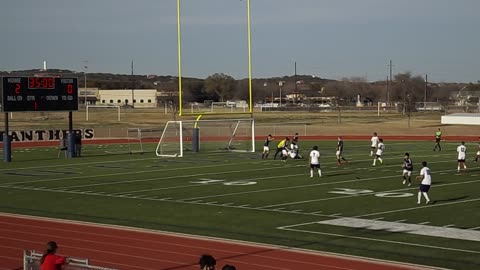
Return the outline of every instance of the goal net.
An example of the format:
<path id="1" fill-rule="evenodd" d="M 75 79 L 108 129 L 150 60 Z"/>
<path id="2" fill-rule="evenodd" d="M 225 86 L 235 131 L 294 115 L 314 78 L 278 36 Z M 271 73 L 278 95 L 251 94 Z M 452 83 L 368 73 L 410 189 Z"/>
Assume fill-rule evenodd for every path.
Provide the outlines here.
<path id="1" fill-rule="evenodd" d="M 255 151 L 255 139 L 254 118 L 246 119 L 226 119 L 187 121 L 170 121 L 166 123 L 156 149 L 156 155 L 160 157 L 180 157 L 184 156 L 185 152 L 213 152 L 230 151 L 251 152 Z"/>
<path id="2" fill-rule="evenodd" d="M 118 134 L 112 134 L 110 138 L 117 141 L 116 143 L 108 143 L 98 146 L 99 149 L 108 154 L 130 154 L 143 153 L 145 152 L 144 145 L 145 135 L 142 129 L 138 128 L 128 128 L 120 130 Z"/>

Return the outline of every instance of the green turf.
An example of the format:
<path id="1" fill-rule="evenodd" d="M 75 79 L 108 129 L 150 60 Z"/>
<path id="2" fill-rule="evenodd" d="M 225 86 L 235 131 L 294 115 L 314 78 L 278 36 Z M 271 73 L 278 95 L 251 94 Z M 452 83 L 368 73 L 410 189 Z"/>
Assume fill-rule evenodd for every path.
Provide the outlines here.
<path id="1" fill-rule="evenodd" d="M 341 217 L 354 217 L 412 224 L 427 223 L 431 226 L 456 228 L 480 232 L 480 171 L 472 160 L 474 151 L 468 155 L 469 172 L 456 174 L 456 144 L 445 144 L 443 152 L 432 152 L 432 142 L 386 142 L 384 163 L 373 167 L 368 142 L 346 142 L 345 157 L 351 161 L 348 166 L 336 167 L 335 142 L 325 142 L 301 142 L 301 153 L 307 157 L 311 145 L 316 144 L 320 147 L 323 177 L 310 179 L 306 160 L 261 160 L 258 153 L 236 153 L 214 152 L 197 154 L 186 152 L 184 158 L 158 158 L 153 153 L 155 145 L 145 145 L 146 154 L 122 154 L 127 147 L 86 145 L 83 150 L 84 157 L 68 160 L 61 156 L 57 158 L 58 150 L 54 148 L 14 149 L 13 163 L 0 163 L 0 211 L 124 225 L 273 244 L 391 260 L 456 269 L 480 269 L 480 241 L 461 240 L 386 231 L 343 227 L 316 223 Z M 416 205 L 417 182 L 411 187 L 402 184 L 401 169 L 403 154 L 407 151 L 411 153 L 417 175 L 423 160 L 428 161 L 433 173 L 433 184 L 430 194 L 433 205 Z M 345 195 L 331 192 L 344 189 L 367 190 L 364 194 Z M 395 198 L 380 197 L 386 192 L 399 194 L 410 193 L 414 196 Z M 471 149 L 477 146 L 466 144 Z"/>

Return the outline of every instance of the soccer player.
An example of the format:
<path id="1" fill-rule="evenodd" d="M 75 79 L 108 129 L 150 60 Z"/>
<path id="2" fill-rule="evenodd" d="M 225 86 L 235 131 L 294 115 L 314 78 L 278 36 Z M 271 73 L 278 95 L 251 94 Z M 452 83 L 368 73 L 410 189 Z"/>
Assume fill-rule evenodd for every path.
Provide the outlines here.
<path id="1" fill-rule="evenodd" d="M 302 157 L 298 152 L 298 146 L 295 141 L 296 140 L 292 140 L 292 141 L 290 145 L 290 149 L 288 151 L 288 155 L 293 159 L 302 159 Z"/>
<path id="2" fill-rule="evenodd" d="M 377 146 L 377 150 L 375 154 L 375 157 L 373 161 L 373 166 L 376 166 L 376 161 L 379 160 L 383 165 L 383 161 L 381 157 L 385 149 L 385 145 L 383 144 L 383 140 L 381 137 Z"/>
<path id="3" fill-rule="evenodd" d="M 439 127 L 437 132 L 436 130 L 435 137 L 435 143 L 433 151 L 436 151 L 437 147 L 439 148 L 439 151 L 441 151 L 441 146 L 440 144 L 442 133 Z"/>
<path id="4" fill-rule="evenodd" d="M 296 133 L 295 134 L 293 137 L 292 141 L 296 143 L 297 145 L 298 143 L 298 139 L 299 135 L 300 134 Z"/>
<path id="5" fill-rule="evenodd" d="M 278 153 L 282 153 L 282 152 L 286 147 L 286 145 L 287 147 L 289 143 L 289 139 L 288 137 L 284 137 L 286 138 L 282 140 L 278 143 L 276 152 L 274 156 L 274 160 L 276 160 L 276 158 L 278 154 Z"/>
<path id="6" fill-rule="evenodd" d="M 374 132 L 372 137 L 371 138 L 371 149 L 370 156 L 373 156 L 374 152 L 377 148 L 379 141 L 379 140 L 378 136 L 376 132 Z"/>
<path id="7" fill-rule="evenodd" d="M 421 183 L 419 188 L 418 197 L 418 204 L 421 204 L 421 199 L 422 193 L 426 200 L 427 205 L 430 201 L 428 194 L 432 181 L 431 175 L 431 171 L 427 166 L 427 162 L 423 160 L 422 165 L 423 167 L 420 172 L 420 175 L 416 177 L 417 180 L 421 180 Z"/>
<path id="8" fill-rule="evenodd" d="M 411 186 L 411 174 L 413 170 L 413 163 L 410 157 L 409 153 L 405 153 L 403 164 L 402 166 L 403 170 L 403 184 L 406 184 L 407 180 L 407 176 L 408 178 L 408 186 Z"/>
<path id="9" fill-rule="evenodd" d="M 313 178 L 314 170 L 315 168 L 316 170 L 317 168 L 319 177 L 322 177 L 322 173 L 320 167 L 320 163 L 319 159 L 320 157 L 320 153 L 317 146 L 313 146 L 313 147 L 310 153 L 309 157 L 310 173 L 310 177 Z"/>
<path id="10" fill-rule="evenodd" d="M 269 146 L 270 142 L 274 139 L 273 138 L 271 134 L 269 134 L 266 139 L 264 143 L 263 148 L 262 159 L 267 159 L 269 154 Z"/>
<path id="11" fill-rule="evenodd" d="M 476 156 L 474 160 L 474 162 L 478 162 L 478 160 L 480 157 L 480 141 L 478 144 L 478 151 L 476 152 Z"/>
<path id="12" fill-rule="evenodd" d="M 457 147 L 458 158 L 457 171 L 458 173 L 459 171 L 460 173 L 462 166 L 465 171 L 467 168 L 465 163 L 466 153 L 466 148 L 465 143 L 466 142 L 462 141 L 460 146 Z"/>
<path id="13" fill-rule="evenodd" d="M 339 136 L 338 138 L 336 150 L 337 164 L 339 166 L 341 166 L 341 160 L 345 161 L 346 164 L 348 164 L 348 161 L 344 158 L 342 154 L 343 152 L 344 143 L 342 139 L 343 138 Z"/>

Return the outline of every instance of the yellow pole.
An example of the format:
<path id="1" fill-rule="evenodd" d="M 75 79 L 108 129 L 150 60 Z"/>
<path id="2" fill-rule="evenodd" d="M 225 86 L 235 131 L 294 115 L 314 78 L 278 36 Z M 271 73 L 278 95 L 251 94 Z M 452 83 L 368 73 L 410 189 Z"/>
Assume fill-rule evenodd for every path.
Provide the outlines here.
<path id="1" fill-rule="evenodd" d="M 195 122 L 194 127 L 195 128 L 199 127 L 198 126 L 198 123 L 202 117 L 204 115 L 198 115 Z"/>
<path id="2" fill-rule="evenodd" d="M 182 68 L 181 39 L 181 21 L 180 4 L 180 0 L 177 0 L 177 42 L 178 62 L 178 77 L 179 105 L 179 116 L 182 116 L 182 110 L 183 112 L 182 105 Z"/>
<path id="3" fill-rule="evenodd" d="M 251 27 L 250 6 L 250 0 L 247 0 L 247 25 L 248 45 L 248 67 L 249 87 L 249 109 L 250 113 L 253 113 L 253 104 L 252 99 L 253 101 L 252 92 L 252 70 L 251 49 Z"/>

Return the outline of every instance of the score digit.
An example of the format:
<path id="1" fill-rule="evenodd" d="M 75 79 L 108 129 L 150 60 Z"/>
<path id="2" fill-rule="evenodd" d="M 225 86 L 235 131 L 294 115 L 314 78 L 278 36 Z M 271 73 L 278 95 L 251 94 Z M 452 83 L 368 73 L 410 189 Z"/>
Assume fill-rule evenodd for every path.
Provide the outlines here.
<path id="1" fill-rule="evenodd" d="M 73 86 L 70 84 L 68 84 L 67 87 L 67 93 L 69 94 L 73 94 Z"/>
<path id="2" fill-rule="evenodd" d="M 16 95 L 20 94 L 21 86 L 22 85 L 18 83 L 16 84 L 15 85 L 15 94 L 18 94 Z"/>

